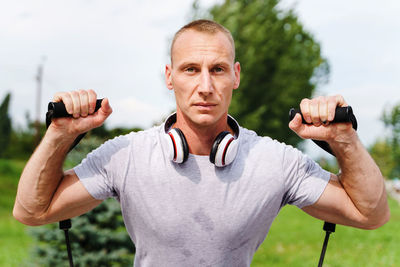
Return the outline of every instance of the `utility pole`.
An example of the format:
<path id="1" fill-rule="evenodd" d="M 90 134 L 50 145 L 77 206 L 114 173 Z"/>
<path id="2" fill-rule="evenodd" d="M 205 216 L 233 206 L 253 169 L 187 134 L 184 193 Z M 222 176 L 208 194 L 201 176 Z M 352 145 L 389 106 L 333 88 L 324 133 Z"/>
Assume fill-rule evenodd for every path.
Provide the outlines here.
<path id="1" fill-rule="evenodd" d="M 43 72 L 44 58 L 43 61 L 38 67 L 36 78 L 36 85 L 37 83 L 36 90 L 36 113 L 34 125 L 35 129 L 35 147 L 39 144 L 41 139 L 40 130 L 40 116 L 41 108 L 40 110 L 41 105 L 42 85 L 43 76 Z"/>

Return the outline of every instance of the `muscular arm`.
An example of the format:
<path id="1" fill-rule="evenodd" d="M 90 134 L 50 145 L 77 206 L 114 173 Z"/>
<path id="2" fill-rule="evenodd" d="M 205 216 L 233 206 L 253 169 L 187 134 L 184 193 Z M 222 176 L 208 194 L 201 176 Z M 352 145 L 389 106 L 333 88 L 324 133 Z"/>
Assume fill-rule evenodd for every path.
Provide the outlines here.
<path id="1" fill-rule="evenodd" d="M 390 216 L 383 177 L 379 169 L 367 151 L 363 146 L 356 133 L 352 128 L 350 124 L 340 124 L 322 125 L 321 121 L 330 121 L 333 119 L 334 109 L 337 105 L 346 105 L 342 97 L 335 97 L 303 101 L 301 105 L 302 112 L 306 114 L 305 120 L 315 125 L 305 125 L 301 123 L 301 117 L 298 115 L 296 119 L 291 122 L 290 127 L 303 138 L 309 138 L 327 141 L 335 154 L 342 172 L 337 176 L 332 174 L 331 179 L 320 198 L 315 204 L 303 208 L 303 210 L 315 217 L 329 222 L 352 226 L 365 229 L 374 229 L 382 225 L 388 221 Z"/>
<path id="2" fill-rule="evenodd" d="M 339 153 L 338 149 L 333 148 L 337 157 L 342 172 L 337 176 L 332 174 L 331 179 L 325 190 L 319 200 L 313 205 L 303 208 L 303 210 L 315 217 L 331 222 L 366 229 L 374 229 L 379 227 L 388 221 L 390 215 L 388 207 L 384 180 L 379 169 L 368 153 L 357 138 L 353 144 L 349 145 Z"/>
<path id="3" fill-rule="evenodd" d="M 63 173 L 62 166 L 70 146 L 76 137 L 81 133 L 95 127 L 100 126 L 112 111 L 107 100 L 104 100 L 101 108 L 95 115 L 92 107 L 95 102 L 95 95 L 89 98 L 79 99 L 84 92 L 74 94 L 69 100 L 65 95 L 62 99 L 70 113 L 74 113 L 74 118 L 64 118 L 58 119 L 51 124 L 43 139 L 27 163 L 21 175 L 18 187 L 13 213 L 15 218 L 25 224 L 32 225 L 40 225 L 77 216 L 97 206 L 101 201 L 94 199 L 86 190 L 72 169 Z M 78 98 L 79 109 L 72 104 Z M 85 99 L 91 104 L 83 103 Z M 94 114 L 89 117 L 88 114 Z"/>

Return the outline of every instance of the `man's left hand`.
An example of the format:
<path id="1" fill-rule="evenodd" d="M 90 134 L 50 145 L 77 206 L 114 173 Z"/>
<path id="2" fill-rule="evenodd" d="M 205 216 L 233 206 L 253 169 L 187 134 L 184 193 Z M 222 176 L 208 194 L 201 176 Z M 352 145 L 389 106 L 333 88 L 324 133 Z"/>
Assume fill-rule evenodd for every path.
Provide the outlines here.
<path id="1" fill-rule="evenodd" d="M 335 142 L 344 143 L 350 143 L 356 135 L 351 123 L 339 123 L 331 124 L 330 122 L 334 119 L 336 107 L 344 107 L 348 106 L 342 95 L 337 95 L 335 96 L 322 96 L 312 99 L 303 99 L 300 104 L 300 109 L 307 124 L 302 124 L 302 119 L 300 114 L 297 114 L 289 124 L 289 127 L 299 136 L 304 139 L 311 139 L 325 141 L 329 143 Z"/>

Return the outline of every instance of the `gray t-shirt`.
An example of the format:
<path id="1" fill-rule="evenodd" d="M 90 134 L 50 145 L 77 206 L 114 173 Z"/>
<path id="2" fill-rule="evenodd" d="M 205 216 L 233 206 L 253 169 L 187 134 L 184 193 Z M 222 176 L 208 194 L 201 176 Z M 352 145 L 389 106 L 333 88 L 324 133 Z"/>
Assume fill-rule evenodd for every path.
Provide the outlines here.
<path id="1" fill-rule="evenodd" d="M 296 149 L 266 137 L 259 137 L 252 131 L 240 127 L 239 146 L 238 153 L 233 163 L 223 168 L 215 167 L 206 156 L 189 155 L 188 160 L 181 165 L 168 160 L 167 148 L 168 142 L 162 125 L 148 130 L 121 136 L 107 142 L 91 153 L 74 170 L 89 193 L 98 200 L 114 196 L 120 203 L 125 224 L 128 232 L 136 247 L 134 266 L 250 266 L 253 255 L 265 238 L 274 219 L 285 204 L 295 205 L 300 208 L 312 204 L 319 199 L 331 175 L 319 167 L 316 163 Z"/>

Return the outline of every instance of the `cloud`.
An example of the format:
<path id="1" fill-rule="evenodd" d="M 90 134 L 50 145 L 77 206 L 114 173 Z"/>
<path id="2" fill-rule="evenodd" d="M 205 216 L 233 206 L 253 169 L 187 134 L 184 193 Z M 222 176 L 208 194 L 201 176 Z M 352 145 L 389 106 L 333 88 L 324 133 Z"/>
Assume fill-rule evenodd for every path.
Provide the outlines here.
<path id="1" fill-rule="evenodd" d="M 115 102 L 117 103 L 111 103 L 113 110 L 112 114 L 107 122 L 107 126 L 115 127 L 119 126 L 128 127 L 137 127 L 146 128 L 151 127 L 154 123 L 159 122 L 168 115 L 168 113 L 173 109 L 167 110 L 163 109 L 156 105 L 152 103 L 148 103 L 137 99 L 133 97 L 128 98 L 120 99 Z"/>

